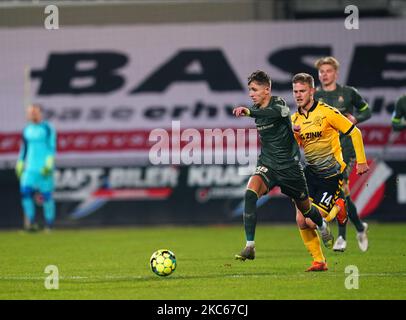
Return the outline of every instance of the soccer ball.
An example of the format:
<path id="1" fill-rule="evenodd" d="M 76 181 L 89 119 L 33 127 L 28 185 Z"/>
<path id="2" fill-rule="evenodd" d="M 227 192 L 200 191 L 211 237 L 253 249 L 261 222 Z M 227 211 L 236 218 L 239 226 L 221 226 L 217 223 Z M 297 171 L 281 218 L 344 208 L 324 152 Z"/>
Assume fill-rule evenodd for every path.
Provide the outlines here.
<path id="1" fill-rule="evenodd" d="M 176 258 L 173 252 L 167 249 L 160 249 L 153 253 L 150 259 L 150 266 L 152 271 L 156 274 L 160 276 L 167 276 L 171 274 L 175 271 L 177 265 L 176 260 Z"/>

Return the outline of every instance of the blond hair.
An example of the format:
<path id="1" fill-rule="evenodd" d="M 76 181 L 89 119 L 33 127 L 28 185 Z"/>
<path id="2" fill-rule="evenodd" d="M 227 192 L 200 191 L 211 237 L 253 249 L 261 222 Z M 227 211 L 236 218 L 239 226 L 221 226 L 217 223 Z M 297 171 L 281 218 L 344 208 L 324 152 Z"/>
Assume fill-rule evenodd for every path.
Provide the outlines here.
<path id="1" fill-rule="evenodd" d="M 303 84 L 305 83 L 309 84 L 310 87 L 313 88 L 315 87 L 313 75 L 312 77 L 310 74 L 304 73 L 299 73 L 295 75 L 294 76 L 292 79 L 292 84 L 298 83 L 298 82 Z"/>
<path id="2" fill-rule="evenodd" d="M 323 57 L 318 59 L 314 64 L 314 66 L 318 69 L 320 69 L 321 66 L 325 64 L 331 65 L 335 70 L 338 70 L 340 65 L 340 64 L 337 59 L 331 56 L 326 56 L 328 57 Z"/>

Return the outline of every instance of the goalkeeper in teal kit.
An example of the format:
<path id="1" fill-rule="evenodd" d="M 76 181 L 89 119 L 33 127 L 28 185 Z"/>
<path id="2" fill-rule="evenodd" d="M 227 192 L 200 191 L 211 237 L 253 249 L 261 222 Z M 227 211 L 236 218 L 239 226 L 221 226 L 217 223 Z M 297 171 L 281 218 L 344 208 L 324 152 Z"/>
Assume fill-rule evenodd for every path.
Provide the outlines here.
<path id="1" fill-rule="evenodd" d="M 50 124 L 42 120 L 42 113 L 40 105 L 30 105 L 27 110 L 28 123 L 24 129 L 22 135 L 22 141 L 19 155 L 16 167 L 16 174 L 20 181 L 20 188 L 22 199 L 22 206 L 25 217 L 25 229 L 30 230 L 34 230 L 35 216 L 35 208 L 34 195 L 37 191 L 41 196 L 46 227 L 46 229 L 52 229 L 55 218 L 55 204 L 52 195 L 54 187 L 53 175 L 54 169 L 54 161 L 56 149 L 56 131 Z"/>

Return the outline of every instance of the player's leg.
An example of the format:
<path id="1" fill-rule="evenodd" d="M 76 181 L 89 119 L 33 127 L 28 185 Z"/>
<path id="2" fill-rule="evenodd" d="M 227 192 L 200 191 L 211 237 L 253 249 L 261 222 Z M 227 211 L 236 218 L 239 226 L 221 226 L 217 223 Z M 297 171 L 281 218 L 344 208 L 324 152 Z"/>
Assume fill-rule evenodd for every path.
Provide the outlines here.
<path id="1" fill-rule="evenodd" d="M 34 185 L 33 181 L 35 178 L 32 173 L 26 171 L 22 174 L 20 182 L 21 204 L 23 209 L 24 217 L 24 229 L 31 231 L 35 230 L 34 229 L 35 221 L 35 205 L 33 197 L 34 195 Z"/>
<path id="2" fill-rule="evenodd" d="M 45 223 L 45 227 L 47 231 L 53 228 L 55 219 L 55 203 L 52 195 L 53 191 L 54 184 L 53 181 L 53 176 L 51 175 L 47 175 L 49 176 L 41 177 L 40 187 L 40 191 L 43 199 L 43 211 Z"/>
<path id="3" fill-rule="evenodd" d="M 344 183 L 344 190 L 348 211 L 348 217 L 355 227 L 357 231 L 357 239 L 360 250 L 364 252 L 368 250 L 368 240 L 367 233 L 368 225 L 364 222 L 362 222 L 360 218 L 356 207 L 352 200 L 350 195 L 349 182 L 347 179 Z M 339 232 L 342 231 L 344 240 L 346 237 L 345 226 L 340 228 L 340 223 L 339 226 Z"/>
<path id="4" fill-rule="evenodd" d="M 34 189 L 28 186 L 21 186 L 20 188 L 22 199 L 22 206 L 24 214 L 25 221 L 24 224 L 24 228 L 28 230 L 29 230 L 34 226 L 35 220 L 35 206 L 33 198 L 34 190 Z"/>
<path id="5" fill-rule="evenodd" d="M 44 192 L 42 193 L 43 201 L 43 206 L 44 216 L 47 230 L 48 229 L 52 229 L 54 225 L 55 217 L 55 203 L 51 192 Z"/>
<path id="6" fill-rule="evenodd" d="M 315 202 L 326 221 L 329 222 L 336 218 L 339 224 L 342 225 L 346 223 L 348 218 L 346 204 L 344 199 L 343 186 L 343 175 L 339 175 L 323 181 L 319 185 L 318 198 Z"/>
<path id="7" fill-rule="evenodd" d="M 313 215 L 317 217 L 315 220 L 319 222 L 325 233 L 332 237 L 331 233 L 327 225 L 323 220 L 316 208 L 312 208 L 309 196 L 309 193 L 312 188 L 312 184 L 308 185 L 301 166 L 297 165 L 296 167 L 293 167 L 286 170 L 279 170 L 277 174 L 278 185 L 281 187 L 282 192 L 292 198 L 296 205 L 296 219 L 300 234 L 305 246 L 313 257 L 314 260 L 312 265 L 307 271 L 323 271 L 328 269 L 320 245 L 320 240 L 315 230 L 306 224 L 306 216 L 310 216 L 314 219 Z M 313 223 L 315 228 L 318 226 Z M 330 243 L 334 240 L 330 239 Z"/>
<path id="8" fill-rule="evenodd" d="M 326 260 L 323 254 L 319 237 L 315 229 L 307 225 L 306 219 L 301 212 L 297 208 L 296 213 L 296 220 L 302 240 L 305 246 L 311 255 L 313 259 L 312 265 L 305 271 L 324 271 L 328 270 Z"/>
<path id="9" fill-rule="evenodd" d="M 344 180 L 343 190 L 344 190 L 348 211 L 348 215 L 350 220 L 354 225 L 357 231 L 360 232 L 364 231 L 364 227 L 360 218 L 359 217 L 357 209 L 351 198 L 349 186 L 349 182 L 348 180 Z"/>
<path id="10" fill-rule="evenodd" d="M 243 214 L 245 231 L 246 235 L 247 245 L 254 245 L 255 232 L 257 219 L 256 208 L 256 202 L 262 195 L 266 193 L 267 188 L 264 183 L 261 177 L 255 175 L 250 178 L 245 194 L 244 216 Z"/>
<path id="11" fill-rule="evenodd" d="M 251 260 L 255 258 L 255 233 L 257 220 L 256 205 L 257 200 L 264 194 L 268 191 L 268 188 L 264 181 L 263 175 L 265 176 L 268 171 L 266 167 L 262 166 L 258 166 L 254 175 L 250 178 L 248 182 L 247 187 L 245 194 L 244 209 L 243 217 L 245 233 L 246 237 L 246 245 L 240 254 L 235 255 L 235 258 L 241 260 L 245 261 L 247 259 Z M 268 181 L 268 176 L 265 181 Z"/>
<path id="12" fill-rule="evenodd" d="M 340 223 L 337 219 L 338 229 L 338 236 L 333 248 L 334 251 L 337 251 L 344 252 L 347 246 L 346 237 L 347 224 L 348 220 L 343 223 Z M 347 180 L 345 178 L 343 186 L 343 191 L 345 195 L 347 210 L 348 215 L 350 216 L 350 214 L 348 204 L 349 197 L 348 196 L 348 190 L 349 192 Z"/>
<path id="13" fill-rule="evenodd" d="M 351 198 L 350 194 L 349 181 L 349 176 L 351 172 L 354 161 L 353 159 L 347 156 L 345 158 L 347 166 L 343 173 L 344 182 L 343 183 L 343 190 L 347 207 L 347 211 L 349 219 L 354 225 L 357 231 L 357 238 L 359 246 L 362 251 L 366 251 L 368 249 L 367 224 L 362 222 L 358 214 L 357 209 Z M 334 246 L 334 250 L 343 252 L 346 248 L 347 244 L 346 239 L 346 226 L 347 222 L 341 224 L 338 220 L 338 237 Z"/>
<path id="14" fill-rule="evenodd" d="M 328 212 L 328 208 L 321 209 L 322 204 L 320 203 L 320 199 L 328 199 L 331 197 L 332 193 L 331 194 L 323 188 L 321 189 L 322 191 L 319 195 L 315 194 L 315 198 L 316 198 L 314 206 L 318 208 L 319 212 L 321 213 L 324 218 L 326 222 L 331 222 L 335 218 L 337 218 L 338 224 L 339 226 L 347 224 L 348 219 L 345 201 L 343 200 L 344 196 L 341 189 L 342 181 L 341 179 L 334 196 L 332 200 L 333 207 Z M 334 244 L 333 249 L 335 251 L 342 251 L 341 248 L 346 245 L 345 241 L 339 237 Z M 315 229 L 317 226 L 308 218 L 306 218 L 306 224 L 311 228 Z M 330 205 L 327 207 L 331 207 Z"/>
<path id="15" fill-rule="evenodd" d="M 339 175 L 328 179 L 318 179 L 316 191 L 313 195 L 313 206 L 317 207 L 327 222 L 332 221 L 335 217 L 340 225 L 346 223 L 347 217 L 345 203 L 343 199 L 342 186 L 342 177 L 343 176 Z M 333 247 L 333 250 L 337 251 L 337 245 L 340 244 L 340 241 L 336 241 Z"/>
<path id="16" fill-rule="evenodd" d="M 320 182 L 318 178 L 313 175 L 307 168 L 306 170 L 306 174 L 301 174 L 303 175 L 304 183 L 307 183 L 309 193 L 313 198 L 299 198 L 292 196 L 295 202 L 297 207 L 300 211 L 306 220 L 310 220 L 308 226 L 311 224 L 318 230 L 325 246 L 330 249 L 332 248 L 334 239 L 327 222 L 322 218 L 328 214 L 322 210 L 317 206 L 314 205 L 313 200 L 319 189 Z M 295 182 L 294 187 L 301 186 L 298 183 L 300 177 L 297 177 Z"/>
<path id="17" fill-rule="evenodd" d="M 343 172 L 343 180 L 344 178 L 343 189 L 347 207 L 347 214 L 350 215 L 347 199 L 349 189 L 348 188 L 348 179 L 351 172 L 354 161 L 355 154 L 351 144 L 349 143 L 349 139 L 342 136 L 340 136 L 340 142 L 342 149 L 342 153 L 344 161 L 346 166 Z M 348 221 L 341 224 L 337 219 L 338 229 L 338 236 L 335 244 L 333 249 L 336 251 L 344 251 L 346 247 L 346 226 Z"/>
<path id="18" fill-rule="evenodd" d="M 299 230 L 300 235 L 305 247 L 311 255 L 313 259 L 312 264 L 306 271 L 324 271 L 328 270 L 327 263 L 322 251 L 320 239 L 316 231 L 317 226 L 310 218 L 306 218 L 300 210 L 299 211 L 296 206 L 296 220 Z M 309 196 L 315 192 L 314 188 L 316 187 L 312 180 L 306 179 Z M 298 199 L 296 202 L 300 202 Z M 306 205 L 304 209 L 308 207 Z M 307 200 L 312 200 L 308 198 Z"/>
<path id="19" fill-rule="evenodd" d="M 328 194 L 334 195 L 332 201 L 333 205 L 330 211 L 326 207 L 323 211 L 319 206 L 315 205 L 326 222 L 331 222 L 335 217 L 342 224 L 347 222 L 348 219 L 346 206 L 342 189 L 342 179 L 339 179 L 337 184 L 334 183 L 334 181 L 329 183 L 330 185 L 330 192 L 326 191 L 325 187 L 327 187 L 322 183 L 312 183 L 312 179 L 308 179 L 309 192 L 311 197 L 315 197 L 318 191 L 319 193 L 321 187 L 322 198 L 329 199 L 330 195 Z M 306 218 L 306 223 L 310 228 L 316 229 L 317 225 L 308 218 Z M 334 185 L 337 188 L 334 193 Z M 315 202 L 313 198 L 310 198 L 312 202 Z"/>
<path id="20" fill-rule="evenodd" d="M 309 196 L 309 191 L 304 172 L 300 164 L 296 165 L 284 170 L 279 170 L 275 175 L 282 192 L 293 199 L 297 207 L 304 217 L 310 218 L 317 226 L 317 229 L 321 232 L 323 241 L 327 247 L 331 246 L 329 244 L 333 241 L 333 237 L 327 224 L 323 219 L 320 213 L 311 203 Z"/>

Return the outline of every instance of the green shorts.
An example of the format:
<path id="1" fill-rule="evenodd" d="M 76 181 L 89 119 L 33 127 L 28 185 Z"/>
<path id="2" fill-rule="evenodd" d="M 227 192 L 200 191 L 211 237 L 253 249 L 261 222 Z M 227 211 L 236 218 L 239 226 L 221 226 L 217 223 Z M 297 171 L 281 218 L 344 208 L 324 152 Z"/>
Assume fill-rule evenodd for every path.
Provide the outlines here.
<path id="1" fill-rule="evenodd" d="M 258 162 L 254 175 L 260 176 L 264 182 L 268 189 L 268 192 L 276 186 L 280 186 L 282 193 L 283 193 L 293 199 L 298 200 L 304 200 L 308 198 L 309 194 L 303 170 L 301 164 L 299 163 L 288 168 L 284 169 L 275 170 L 262 164 Z"/>

